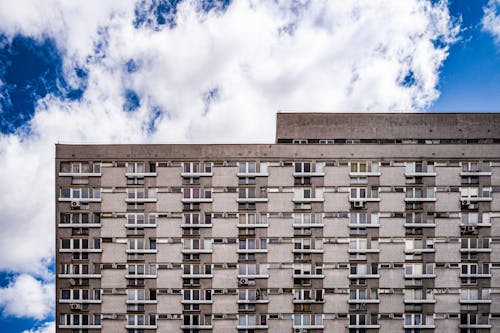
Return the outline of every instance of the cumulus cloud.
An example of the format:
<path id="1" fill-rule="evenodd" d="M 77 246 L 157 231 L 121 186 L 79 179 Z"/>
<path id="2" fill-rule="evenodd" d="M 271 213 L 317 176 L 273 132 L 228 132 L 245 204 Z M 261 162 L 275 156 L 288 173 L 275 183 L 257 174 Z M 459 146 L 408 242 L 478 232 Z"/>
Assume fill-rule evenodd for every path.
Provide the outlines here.
<path id="1" fill-rule="evenodd" d="M 46 284 L 27 274 L 23 274 L 16 277 L 14 281 L 10 283 L 7 287 L 0 289 L 0 306 L 3 310 L 3 315 L 27 318 L 44 319 L 52 313 L 55 292 L 53 283 Z"/>
<path id="2" fill-rule="evenodd" d="M 43 324 L 43 325 L 33 329 L 23 331 L 22 333 L 52 333 L 56 332 L 55 327 L 55 322 L 47 322 Z"/>
<path id="3" fill-rule="evenodd" d="M 47 268 L 54 254 L 54 146 L 55 142 L 84 143 L 273 142 L 275 113 L 279 110 L 298 111 L 424 111 L 438 96 L 439 70 L 448 54 L 448 46 L 455 40 L 459 27 L 450 15 L 446 1 L 406 0 L 261 1 L 257 0 L 235 1 L 225 9 L 202 11 L 199 1 L 185 0 L 178 5 L 173 24 L 160 26 L 136 25 L 138 12 L 136 3 L 124 0 L 72 2 L 60 0 L 18 0 L 15 6 L 0 1 L 0 30 L 10 38 L 18 34 L 39 38 L 54 38 L 62 56 L 67 80 L 77 85 L 74 68 L 82 68 L 86 73 L 86 89 L 81 99 L 71 101 L 49 95 L 38 101 L 34 117 L 28 125 L 14 134 L 0 136 L 1 229 L 0 252 L 10 254 L 0 257 L 0 270 L 29 273 L 45 278 L 49 275 Z M 25 279 L 45 304 L 50 304 L 44 284 L 22 274 L 13 285 L 2 291 L 3 299 L 11 299 L 18 304 L 9 291 Z M 16 315 L 23 310 L 3 301 L 4 313 Z M 45 307 L 29 311 L 35 317 L 47 312 Z M 153 6 L 153 1 L 140 1 Z"/>
<path id="4" fill-rule="evenodd" d="M 483 30 L 491 34 L 497 44 L 500 44 L 500 0 L 489 0 L 488 4 L 483 9 L 484 13 L 483 17 L 481 21 Z"/>

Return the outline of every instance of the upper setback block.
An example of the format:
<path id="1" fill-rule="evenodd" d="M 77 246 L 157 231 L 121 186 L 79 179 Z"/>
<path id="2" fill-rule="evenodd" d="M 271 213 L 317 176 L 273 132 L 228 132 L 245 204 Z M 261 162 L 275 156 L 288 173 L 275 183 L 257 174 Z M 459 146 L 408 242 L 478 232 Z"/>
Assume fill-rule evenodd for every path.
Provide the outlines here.
<path id="1" fill-rule="evenodd" d="M 386 139 L 392 140 L 405 139 L 500 139 L 500 113 L 277 113 L 277 127 L 276 136 L 277 142 L 292 139 Z"/>

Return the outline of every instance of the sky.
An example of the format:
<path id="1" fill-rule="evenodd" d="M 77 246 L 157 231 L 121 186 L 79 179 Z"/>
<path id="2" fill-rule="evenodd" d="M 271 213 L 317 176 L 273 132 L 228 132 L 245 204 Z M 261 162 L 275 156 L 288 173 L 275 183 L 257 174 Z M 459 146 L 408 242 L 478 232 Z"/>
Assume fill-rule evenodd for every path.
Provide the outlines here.
<path id="1" fill-rule="evenodd" d="M 0 183 L 3 189 L 0 193 L 0 312 L 0 332 L 41 333 L 54 332 L 54 203 L 46 198 L 54 198 L 54 143 L 243 143 L 274 142 L 276 111 L 339 112 L 455 112 L 499 111 L 500 98 L 500 0 L 350 0 L 182 0 L 110 0 L 106 1 L 24 0 L 11 1 L 0 0 Z"/>

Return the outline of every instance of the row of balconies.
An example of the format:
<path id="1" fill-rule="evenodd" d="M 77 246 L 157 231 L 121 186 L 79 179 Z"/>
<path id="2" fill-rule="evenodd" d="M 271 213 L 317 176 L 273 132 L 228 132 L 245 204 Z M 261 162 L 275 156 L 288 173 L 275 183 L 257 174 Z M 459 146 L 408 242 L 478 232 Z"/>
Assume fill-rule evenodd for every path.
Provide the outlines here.
<path id="1" fill-rule="evenodd" d="M 93 163 L 92 168 L 89 163 L 75 162 L 63 162 L 58 176 L 101 176 L 101 167 L 122 167 L 127 169 L 125 173 L 127 177 L 144 177 L 157 176 L 157 167 L 167 167 L 167 162 L 162 162 L 150 163 L 148 172 L 144 162 L 120 162 L 115 165 L 108 163 Z M 324 167 L 330 165 L 325 162 L 288 162 L 284 163 L 278 162 L 228 162 L 226 166 L 238 166 L 237 176 L 242 177 L 249 177 L 268 176 L 268 167 L 294 167 L 294 176 L 324 176 Z M 209 162 L 172 162 L 170 167 L 182 167 L 181 177 L 204 177 L 213 176 L 213 167 L 217 167 L 224 166 L 224 164 Z M 432 177 L 437 175 L 434 163 L 412 162 L 403 162 L 397 166 L 405 166 L 405 176 L 409 177 L 422 176 L 428 176 Z M 349 166 L 349 176 L 380 176 L 380 162 L 349 162 L 344 165 Z M 462 162 L 457 165 L 462 167 L 460 173 L 461 176 L 491 176 L 491 166 L 489 162 Z"/>

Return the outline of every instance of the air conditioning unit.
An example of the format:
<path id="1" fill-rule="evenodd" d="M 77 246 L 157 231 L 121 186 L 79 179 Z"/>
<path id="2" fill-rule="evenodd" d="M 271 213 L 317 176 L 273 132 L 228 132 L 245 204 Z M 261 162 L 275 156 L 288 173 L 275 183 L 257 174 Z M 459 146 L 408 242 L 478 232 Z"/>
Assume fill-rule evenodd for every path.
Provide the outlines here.
<path id="1" fill-rule="evenodd" d="M 294 331 L 294 333 L 307 333 L 307 329 L 301 328 L 295 328 Z"/>
<path id="2" fill-rule="evenodd" d="M 248 285 L 249 281 L 248 282 L 248 278 L 239 278 L 238 283 L 240 285 Z"/>
<path id="3" fill-rule="evenodd" d="M 476 226 L 467 226 L 466 228 L 466 232 L 469 233 L 475 233 L 476 231 Z"/>
<path id="4" fill-rule="evenodd" d="M 71 201 L 71 205 L 70 203 L 72 209 L 76 209 L 80 208 L 81 205 L 79 201 Z"/>
<path id="5" fill-rule="evenodd" d="M 356 208 L 364 208 L 364 202 L 362 201 L 354 201 L 353 203 L 353 207 Z"/>
<path id="6" fill-rule="evenodd" d="M 469 203 L 467 206 L 468 209 L 476 209 L 478 208 L 478 204 L 476 203 Z"/>
<path id="7" fill-rule="evenodd" d="M 462 199 L 464 200 L 461 200 L 461 205 L 463 206 L 467 206 L 471 204 L 471 201 L 466 199 Z"/>
<path id="8" fill-rule="evenodd" d="M 71 310 L 80 310 L 81 306 L 79 303 L 71 303 L 70 306 Z"/>

